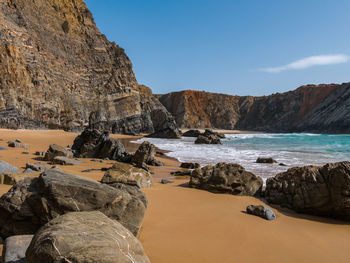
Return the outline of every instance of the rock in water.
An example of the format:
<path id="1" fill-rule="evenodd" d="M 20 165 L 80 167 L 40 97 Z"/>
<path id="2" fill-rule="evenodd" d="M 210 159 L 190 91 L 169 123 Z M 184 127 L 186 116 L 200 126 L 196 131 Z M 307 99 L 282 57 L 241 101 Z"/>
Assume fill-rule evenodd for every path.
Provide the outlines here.
<path id="1" fill-rule="evenodd" d="M 199 135 L 196 140 L 195 143 L 196 144 L 222 144 L 220 138 L 215 135 L 211 134 L 207 135 Z"/>
<path id="2" fill-rule="evenodd" d="M 225 138 L 225 135 L 214 131 L 211 129 L 205 129 L 205 132 L 202 134 L 205 136 L 213 135 L 217 137 L 222 139 Z"/>
<path id="3" fill-rule="evenodd" d="M 270 209 L 264 206 L 260 205 L 257 206 L 253 205 L 248 205 L 246 209 L 247 213 L 250 214 L 258 216 L 267 220 L 272 220 L 276 219 L 276 216 L 274 212 Z"/>
<path id="4" fill-rule="evenodd" d="M 257 158 L 256 163 L 266 163 L 270 164 L 277 163 L 277 161 L 270 157 L 266 158 L 267 157 L 258 157 L 258 160 Z"/>
<path id="5" fill-rule="evenodd" d="M 134 234 L 137 235 L 142 223 L 147 204 L 146 196 L 140 191 L 138 187 L 119 183 L 109 184 L 103 184 L 81 177 L 65 173 L 55 169 L 49 169 L 44 172 L 37 178 L 25 178 L 17 183 L 4 195 L 0 199 L 0 236 L 5 237 L 14 235 L 31 234 L 35 233 L 40 227 L 59 215 L 74 211 L 88 211 L 97 210 L 102 212 L 112 219 L 117 220 L 127 228 Z"/>
<path id="6" fill-rule="evenodd" d="M 152 186 L 152 178 L 151 174 L 147 171 L 143 169 L 137 168 L 129 164 L 121 163 L 117 163 L 112 166 L 104 175 L 101 181 L 103 183 L 109 184 L 114 183 L 123 183 L 136 186 L 140 188 L 146 188 Z"/>
<path id="7" fill-rule="evenodd" d="M 68 149 L 59 145 L 55 144 L 51 144 L 49 147 L 49 148 L 45 154 L 44 159 L 46 161 L 53 161 L 55 157 L 62 157 L 73 158 L 73 153 Z"/>
<path id="8" fill-rule="evenodd" d="M 0 174 L 12 174 L 19 173 L 19 169 L 4 161 L 0 160 Z"/>
<path id="9" fill-rule="evenodd" d="M 79 158 L 102 158 L 100 159 L 108 158 L 111 160 L 115 160 L 123 162 L 131 162 L 132 155 L 125 151 L 123 144 L 119 141 L 115 139 L 109 137 L 109 132 L 103 132 L 99 130 L 93 129 L 85 129 L 74 141 L 72 149 L 75 152 L 75 156 Z"/>
<path id="10" fill-rule="evenodd" d="M 199 130 L 189 130 L 181 135 L 184 137 L 197 137 L 201 134 Z"/>
<path id="11" fill-rule="evenodd" d="M 6 263 L 26 263 L 26 257 L 25 255 L 26 251 L 30 244 L 33 237 L 33 235 L 20 235 L 16 236 L 13 236 L 9 237 L 5 240 L 3 252 L 3 262 Z"/>
<path id="12" fill-rule="evenodd" d="M 209 165 L 202 168 L 195 169 L 191 174 L 189 186 L 195 188 L 221 193 L 229 193 L 235 195 L 245 195 L 254 196 L 259 195 L 262 189 L 263 183 L 263 179 L 247 171 L 241 166 L 237 164 L 229 163 L 219 163 L 214 166 Z"/>
<path id="13" fill-rule="evenodd" d="M 311 166 L 291 168 L 285 172 L 276 175 L 275 177 L 267 179 L 266 186 L 265 197 L 268 202 L 292 209 L 298 212 L 322 216 L 339 218 L 341 219 L 350 220 L 350 162 L 340 162 L 338 163 L 328 164 L 322 167 Z"/>
<path id="14" fill-rule="evenodd" d="M 67 262 L 84 263 L 88 262 L 109 263 L 127 263 L 131 262 L 140 263 L 151 263 L 145 254 L 142 245 L 132 233 L 116 221 L 110 219 L 100 212 L 94 211 L 92 212 L 78 212 L 65 214 L 51 221 L 40 229 L 35 235 L 26 253 L 27 263 L 50 263 Z"/>

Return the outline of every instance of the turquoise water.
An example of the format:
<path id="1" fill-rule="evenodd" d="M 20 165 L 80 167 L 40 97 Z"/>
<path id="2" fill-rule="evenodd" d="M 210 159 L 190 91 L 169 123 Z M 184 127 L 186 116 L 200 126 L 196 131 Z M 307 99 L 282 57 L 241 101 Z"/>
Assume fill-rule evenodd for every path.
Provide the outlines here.
<path id="1" fill-rule="evenodd" d="M 248 170 L 266 179 L 290 168 L 295 166 L 316 165 L 322 165 L 331 162 L 350 160 L 350 135 L 307 134 L 302 133 L 298 134 L 236 134 L 226 135 L 226 139 L 222 140 L 223 145 L 194 145 L 195 138 L 183 138 L 179 140 L 159 139 L 148 138 L 146 139 L 160 148 L 166 150 L 171 151 L 168 155 L 176 158 L 180 161 L 194 162 L 198 162 L 202 165 L 213 164 L 220 162 L 232 162 L 240 164 Z M 258 164 L 255 162 L 258 157 L 273 157 L 278 163 L 276 164 Z M 280 166 L 279 163 L 283 163 L 287 166 Z M 137 142 L 145 140 L 143 139 Z"/>

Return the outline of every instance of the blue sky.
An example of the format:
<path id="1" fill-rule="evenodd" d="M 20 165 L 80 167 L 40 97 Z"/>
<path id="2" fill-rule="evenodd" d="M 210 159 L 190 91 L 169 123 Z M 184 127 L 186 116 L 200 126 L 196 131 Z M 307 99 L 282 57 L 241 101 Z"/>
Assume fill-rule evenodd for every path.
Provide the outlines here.
<path id="1" fill-rule="evenodd" d="M 164 93 L 188 89 L 243 95 L 265 95 L 292 90 L 303 84 L 334 83 L 350 82 L 350 1 L 346 0 L 189 0 L 102 0 L 85 0 L 92 13 L 99 28 L 108 38 L 123 47 L 132 61 L 135 74 L 139 83 L 147 85 L 156 93 Z"/>

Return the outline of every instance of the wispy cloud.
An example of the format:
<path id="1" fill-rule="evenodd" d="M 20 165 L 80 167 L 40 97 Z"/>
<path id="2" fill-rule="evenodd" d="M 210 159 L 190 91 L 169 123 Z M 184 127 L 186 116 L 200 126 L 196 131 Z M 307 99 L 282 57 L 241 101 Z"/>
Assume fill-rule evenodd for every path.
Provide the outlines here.
<path id="1" fill-rule="evenodd" d="M 315 66 L 324 65 L 329 65 L 334 64 L 345 63 L 349 61 L 350 60 L 350 56 L 343 54 L 334 54 L 332 55 L 324 55 L 312 56 L 308 57 L 295 61 L 283 66 L 275 67 L 262 68 L 261 71 L 272 73 L 277 73 L 288 70 L 297 70 L 304 69 Z"/>

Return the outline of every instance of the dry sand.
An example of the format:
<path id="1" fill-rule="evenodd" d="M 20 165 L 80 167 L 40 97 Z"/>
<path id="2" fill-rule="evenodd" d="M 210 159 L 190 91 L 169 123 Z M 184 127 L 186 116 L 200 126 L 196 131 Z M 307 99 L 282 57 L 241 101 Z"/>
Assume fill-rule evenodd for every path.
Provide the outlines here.
<path id="1" fill-rule="evenodd" d="M 169 173 L 178 169 L 179 164 L 175 159 L 158 157 L 161 161 L 165 162 L 166 166 L 152 168 L 154 172 L 154 186 L 143 190 L 147 196 L 149 204 L 139 238 L 143 244 L 144 248 L 152 263 L 184 263 L 189 262 L 193 263 L 258 262 L 262 263 L 301 262 L 350 262 L 350 225 L 344 222 L 297 214 L 292 212 L 274 208 L 278 218 L 273 221 L 268 221 L 243 213 L 248 204 L 263 204 L 260 200 L 250 197 L 239 197 L 223 194 L 216 194 L 186 187 L 189 178 L 171 178 Z M 10 148 L 6 151 L 0 151 L 0 159 L 8 162 L 22 169 L 26 162 L 34 163 L 38 157 L 32 154 L 36 151 L 45 151 L 52 142 L 64 146 L 72 143 L 77 134 L 59 131 L 0 130 L 0 145 L 7 147 L 7 140 L 21 139 L 28 144 L 29 156 L 21 153 L 27 150 Z M 83 159 L 83 164 L 72 166 L 61 166 L 64 171 L 98 180 L 103 176 L 103 172 L 82 173 L 82 169 L 110 167 L 115 161 L 94 162 L 89 159 Z M 114 135 L 112 137 L 121 138 L 130 151 L 138 147 L 127 142 L 138 137 Z M 160 178 L 169 178 L 175 183 L 165 185 L 159 184 Z M 4 193 L 11 187 L 6 185 L 0 185 L 0 194 Z"/>

